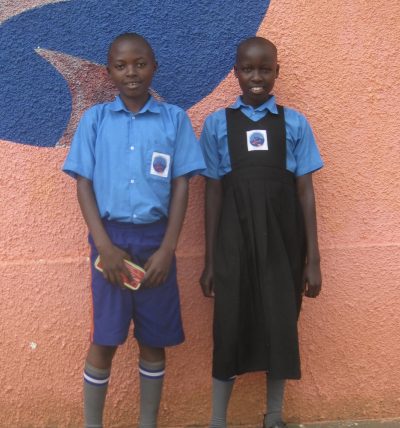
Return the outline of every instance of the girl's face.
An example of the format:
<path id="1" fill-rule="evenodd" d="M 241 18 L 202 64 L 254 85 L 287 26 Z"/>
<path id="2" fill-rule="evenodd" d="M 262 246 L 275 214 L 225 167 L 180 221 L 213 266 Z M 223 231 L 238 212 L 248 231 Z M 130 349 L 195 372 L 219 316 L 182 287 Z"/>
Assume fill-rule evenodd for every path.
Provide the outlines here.
<path id="1" fill-rule="evenodd" d="M 242 47 L 238 53 L 236 64 L 234 68 L 235 73 L 242 91 L 243 102 L 249 105 L 258 106 L 264 103 L 269 97 L 279 73 L 279 66 L 277 63 L 277 57 L 276 52 L 271 46 L 262 43 L 254 42 Z"/>

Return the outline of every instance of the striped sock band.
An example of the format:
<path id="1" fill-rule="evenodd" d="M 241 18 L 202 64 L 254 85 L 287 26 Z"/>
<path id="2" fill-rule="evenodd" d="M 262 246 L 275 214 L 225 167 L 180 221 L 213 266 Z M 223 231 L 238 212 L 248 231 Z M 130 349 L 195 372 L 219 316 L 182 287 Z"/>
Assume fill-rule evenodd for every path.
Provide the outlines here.
<path id="1" fill-rule="evenodd" d="M 139 372 L 141 376 L 151 379 L 161 379 L 165 374 L 165 366 L 162 367 L 164 368 L 154 368 L 147 362 L 145 363 L 144 364 L 142 360 L 139 363 Z"/>
<path id="2" fill-rule="evenodd" d="M 104 370 L 105 374 L 102 374 L 98 368 L 94 374 L 94 370 L 91 370 L 86 367 L 85 366 L 84 373 L 84 381 L 94 386 L 104 386 L 108 384 L 110 377 L 110 371 L 108 370 Z"/>

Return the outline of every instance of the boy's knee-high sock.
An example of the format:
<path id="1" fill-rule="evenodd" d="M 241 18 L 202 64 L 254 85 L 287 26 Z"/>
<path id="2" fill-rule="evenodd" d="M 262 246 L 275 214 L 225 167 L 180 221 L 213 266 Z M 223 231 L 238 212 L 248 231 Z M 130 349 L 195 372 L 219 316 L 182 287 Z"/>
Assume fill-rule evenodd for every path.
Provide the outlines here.
<path id="1" fill-rule="evenodd" d="M 213 378 L 212 391 L 212 416 L 210 426 L 210 428 L 226 428 L 226 419 L 228 406 L 232 391 L 234 385 L 235 377 L 234 377 L 224 381 Z"/>
<path id="2" fill-rule="evenodd" d="M 86 361 L 84 371 L 84 424 L 85 428 L 99 428 L 103 427 L 102 420 L 105 401 L 108 385 L 110 374 L 110 369 L 99 369 L 92 366 Z"/>
<path id="3" fill-rule="evenodd" d="M 157 425 L 157 417 L 161 398 L 165 368 L 165 360 L 157 362 L 150 362 L 140 359 L 139 362 L 140 384 L 140 407 L 139 428 L 155 428 Z"/>
<path id="4" fill-rule="evenodd" d="M 272 426 L 276 423 L 282 420 L 282 413 L 283 401 L 285 385 L 285 379 L 271 379 L 267 374 L 267 413 L 264 422 L 264 427 L 267 428 Z"/>

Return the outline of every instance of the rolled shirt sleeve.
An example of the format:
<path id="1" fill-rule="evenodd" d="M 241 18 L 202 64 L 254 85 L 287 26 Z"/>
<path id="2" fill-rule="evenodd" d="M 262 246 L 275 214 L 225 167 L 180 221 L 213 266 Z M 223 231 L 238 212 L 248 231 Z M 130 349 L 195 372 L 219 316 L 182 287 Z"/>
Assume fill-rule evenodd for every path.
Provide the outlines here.
<path id="1" fill-rule="evenodd" d="M 85 112 L 80 121 L 71 144 L 70 150 L 64 163 L 62 170 L 69 175 L 74 178 L 81 176 L 90 180 L 93 180 L 94 169 L 95 165 L 95 152 L 96 130 L 96 126 L 97 122 L 96 117 L 96 108 L 91 108 Z"/>
<path id="2" fill-rule="evenodd" d="M 323 162 L 318 148 L 315 139 L 313 132 L 309 123 L 304 115 L 292 109 L 285 108 L 285 112 L 287 139 L 287 169 L 293 172 L 296 177 L 311 173 L 316 171 L 323 167 Z"/>
<path id="3" fill-rule="evenodd" d="M 200 144 L 206 165 L 206 169 L 201 174 L 205 176 L 214 179 L 219 179 L 220 177 L 219 171 L 220 167 L 220 158 L 218 148 L 218 138 L 215 132 L 213 132 L 212 126 L 213 124 L 212 117 L 208 117 L 205 122 L 200 139 Z"/>
<path id="4" fill-rule="evenodd" d="M 182 176 L 192 177 L 194 175 L 201 173 L 206 167 L 200 145 L 195 135 L 192 125 L 188 116 L 183 110 L 179 109 L 177 115 L 177 126 L 175 144 L 173 165 L 172 168 L 172 178 L 176 178 Z"/>

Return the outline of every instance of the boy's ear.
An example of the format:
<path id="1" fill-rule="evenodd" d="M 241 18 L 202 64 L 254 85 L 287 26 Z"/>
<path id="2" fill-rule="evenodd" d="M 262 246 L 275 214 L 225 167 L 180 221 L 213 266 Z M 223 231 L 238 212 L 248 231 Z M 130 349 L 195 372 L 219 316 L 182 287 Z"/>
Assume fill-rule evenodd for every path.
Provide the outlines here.
<path id="1" fill-rule="evenodd" d="M 155 73 L 158 69 L 158 62 L 156 61 L 154 61 L 154 71 Z"/>
<path id="2" fill-rule="evenodd" d="M 233 68 L 234 68 L 234 74 L 236 78 L 238 77 L 237 74 L 237 65 L 235 64 Z"/>
<path id="3" fill-rule="evenodd" d="M 106 67 L 106 69 L 109 76 L 110 76 L 110 68 L 108 64 Z"/>
<path id="4" fill-rule="evenodd" d="M 279 76 L 280 66 L 281 65 L 277 64 L 276 69 L 276 78 L 280 77 Z"/>

